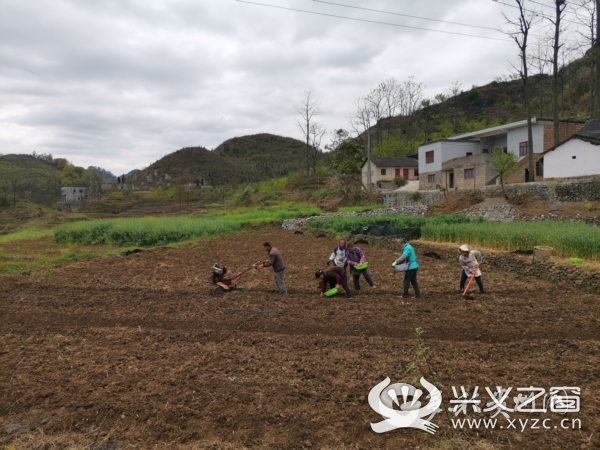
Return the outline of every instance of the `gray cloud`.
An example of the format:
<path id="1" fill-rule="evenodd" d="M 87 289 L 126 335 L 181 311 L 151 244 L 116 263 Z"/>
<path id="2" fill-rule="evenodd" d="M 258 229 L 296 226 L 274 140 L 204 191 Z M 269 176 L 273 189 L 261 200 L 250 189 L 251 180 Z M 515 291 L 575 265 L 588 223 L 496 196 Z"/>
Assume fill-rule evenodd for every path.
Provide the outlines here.
<path id="1" fill-rule="evenodd" d="M 97 1 L 65 0 L 4 0 L 0 4 L 0 153 L 50 152 L 81 165 L 99 165 L 117 173 L 146 166 L 165 154 L 185 146 L 201 145 L 211 149 L 230 137 L 262 132 L 270 132 L 299 138 L 294 107 L 306 90 L 313 87 L 324 111 L 320 120 L 330 131 L 347 126 L 346 118 L 356 98 L 369 92 L 381 79 L 393 77 L 401 81 L 412 75 L 427 85 L 428 92 L 437 92 L 458 79 L 465 87 L 490 82 L 493 76 L 505 73 L 516 54 L 513 44 L 367 23 L 261 7 L 228 0 L 109 0 Z M 497 3 L 471 0 L 369 1 L 368 7 L 495 27 L 503 22 Z M 443 30 L 502 37 L 497 33 L 337 7 L 306 0 L 264 0 L 264 3 L 359 18 Z M 357 0 L 337 0 L 350 5 L 365 5 Z"/>

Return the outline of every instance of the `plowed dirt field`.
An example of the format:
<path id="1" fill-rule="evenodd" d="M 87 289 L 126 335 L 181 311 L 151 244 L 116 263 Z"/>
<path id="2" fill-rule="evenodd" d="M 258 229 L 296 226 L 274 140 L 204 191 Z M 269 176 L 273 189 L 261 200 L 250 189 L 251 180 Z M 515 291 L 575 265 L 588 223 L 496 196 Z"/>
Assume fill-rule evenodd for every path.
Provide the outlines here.
<path id="1" fill-rule="evenodd" d="M 570 286 L 484 270 L 487 295 L 465 301 L 458 292 L 459 269 L 455 261 L 419 256 L 422 299 L 399 299 L 401 278 L 389 270 L 396 253 L 365 247 L 376 289 L 364 285 L 351 301 L 341 296 L 331 299 L 319 298 L 314 271 L 326 262 L 335 241 L 278 231 L 271 233 L 246 233 L 198 243 L 184 249 L 157 249 L 129 255 L 54 266 L 49 277 L 0 277 L 0 311 L 2 319 L 0 444 L 22 448 L 93 448 L 97 449 L 140 448 L 396 449 L 421 448 L 598 448 L 599 407 L 599 352 L 600 329 L 598 297 Z M 478 385 L 482 408 L 491 401 L 485 388 L 512 387 L 505 405 L 513 409 L 518 387 L 580 387 L 581 411 L 577 413 L 508 413 L 516 430 L 500 415 L 495 429 L 453 429 L 448 422 L 455 414 L 439 413 L 432 421 L 440 427 L 434 436 L 417 429 L 400 429 L 376 435 L 369 424 L 383 420 L 367 403 L 368 391 L 387 377 L 407 384 L 420 375 L 440 384 L 446 409 L 453 398 L 452 387 L 466 386 L 471 394 Z M 267 239 L 282 252 L 287 266 L 285 278 L 290 294 L 283 298 L 276 290 L 271 269 L 246 273 L 239 281 L 247 290 L 218 295 L 207 281 L 213 261 L 225 262 L 234 272 L 266 256 L 261 243 Z M 416 328 L 423 327 L 429 366 L 417 355 Z M 496 411 L 476 413 L 470 410 L 457 418 L 490 418 Z M 537 428 L 521 430 L 524 419 L 538 419 Z M 574 418 L 581 419 L 581 429 L 562 429 L 561 421 L 569 428 Z M 405 370 L 413 362 L 417 368 L 409 373 Z"/>

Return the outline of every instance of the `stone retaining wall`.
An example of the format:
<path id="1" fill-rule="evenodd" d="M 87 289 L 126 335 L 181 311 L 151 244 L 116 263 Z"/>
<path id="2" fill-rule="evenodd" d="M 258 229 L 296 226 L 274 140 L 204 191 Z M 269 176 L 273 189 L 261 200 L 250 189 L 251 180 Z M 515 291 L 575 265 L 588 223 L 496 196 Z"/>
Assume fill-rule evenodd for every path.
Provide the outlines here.
<path id="1" fill-rule="evenodd" d="M 553 182 L 549 181 L 541 182 L 511 184 L 505 185 L 506 194 L 510 197 L 525 194 L 535 196 L 543 200 L 571 202 L 600 201 L 600 176 L 586 179 L 569 181 Z M 441 201 L 443 197 L 443 192 L 435 190 L 436 191 L 419 191 L 409 192 L 395 191 L 382 193 L 383 201 L 386 206 L 391 207 L 419 204 L 427 205 Z M 494 198 L 503 196 L 501 186 L 497 185 L 480 187 L 476 189 L 483 197 Z M 421 196 L 420 200 L 410 199 L 414 192 L 418 192 Z"/>
<path id="2" fill-rule="evenodd" d="M 509 205 L 484 205 L 480 206 L 476 205 L 474 206 L 462 211 L 459 213 L 469 217 L 483 217 L 493 222 L 512 222 L 515 220 L 517 212 L 515 208 Z"/>
<path id="3" fill-rule="evenodd" d="M 444 198 L 443 192 L 436 190 L 427 191 L 422 190 L 418 191 L 395 191 L 382 193 L 383 203 L 389 208 L 410 206 L 419 205 L 428 205 L 436 203 L 440 201 Z"/>

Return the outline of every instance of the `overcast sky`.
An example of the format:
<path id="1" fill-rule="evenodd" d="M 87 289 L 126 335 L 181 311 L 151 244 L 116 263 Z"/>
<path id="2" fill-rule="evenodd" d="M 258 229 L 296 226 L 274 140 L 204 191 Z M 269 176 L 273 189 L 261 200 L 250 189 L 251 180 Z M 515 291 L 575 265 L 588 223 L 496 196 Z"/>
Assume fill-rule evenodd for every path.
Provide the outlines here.
<path id="1" fill-rule="evenodd" d="M 225 0 L 0 0 L 0 153 L 51 153 L 81 166 L 98 165 L 118 174 L 144 167 L 168 153 L 187 146 L 203 146 L 211 150 L 228 138 L 264 132 L 302 138 L 294 123 L 297 115 L 294 107 L 311 87 L 324 112 L 319 121 L 330 131 L 348 127 L 346 119 L 358 97 L 365 95 L 382 79 L 393 77 L 402 82 L 410 76 L 425 84 L 430 96 L 459 80 L 465 88 L 493 81 L 493 77 L 507 73 L 510 61 L 516 61 L 517 51 L 513 43 L 348 20 Z M 494 28 L 503 24 L 502 6 L 490 0 L 331 0 L 338 3 Z M 486 29 L 471 28 L 347 8 L 305 0 L 255 0 L 261 3 L 336 15 L 504 39 L 502 34 Z"/>

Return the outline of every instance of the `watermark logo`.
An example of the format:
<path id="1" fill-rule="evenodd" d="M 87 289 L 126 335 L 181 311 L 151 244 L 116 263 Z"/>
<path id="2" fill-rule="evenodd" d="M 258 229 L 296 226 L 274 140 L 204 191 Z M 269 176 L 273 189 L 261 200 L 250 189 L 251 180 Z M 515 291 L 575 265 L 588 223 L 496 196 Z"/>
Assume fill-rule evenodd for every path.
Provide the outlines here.
<path id="1" fill-rule="evenodd" d="M 434 434 L 437 430 L 438 426 L 431 422 L 436 413 L 441 412 L 439 408 L 442 402 L 441 392 L 423 377 L 419 380 L 421 384 L 428 392 L 429 403 L 422 407 L 423 391 L 411 385 L 403 383 L 390 384 L 389 376 L 370 390 L 368 400 L 370 407 L 383 417 L 383 421 L 376 423 L 371 423 L 372 430 L 379 434 L 401 428 L 416 428 Z M 401 409 L 399 410 L 393 408 L 394 403 Z"/>
<path id="2" fill-rule="evenodd" d="M 580 412 L 581 388 L 570 386 L 551 387 L 548 392 L 544 387 L 520 387 L 516 388 L 497 386 L 480 390 L 479 385 L 473 388 L 462 386 L 451 386 L 453 397 L 450 401 L 448 421 L 453 429 L 500 429 L 525 431 L 529 429 L 581 429 L 581 418 L 564 417 L 559 421 L 539 415 L 550 413 L 564 415 Z M 372 431 L 382 433 L 402 428 L 416 428 L 434 434 L 439 426 L 431 422 L 436 413 L 441 412 L 442 394 L 439 389 L 422 377 L 419 384 L 429 392 L 425 396 L 423 391 L 405 383 L 391 384 L 388 377 L 369 391 L 368 401 L 371 408 L 383 417 L 383 421 L 371 424 Z M 479 396 L 486 393 L 489 402 Z M 533 414 L 538 417 L 523 417 L 524 414 Z M 522 417 L 512 418 L 511 414 L 518 414 Z M 423 407 L 425 397 L 430 399 Z M 480 416 L 472 419 L 469 415 Z"/>

